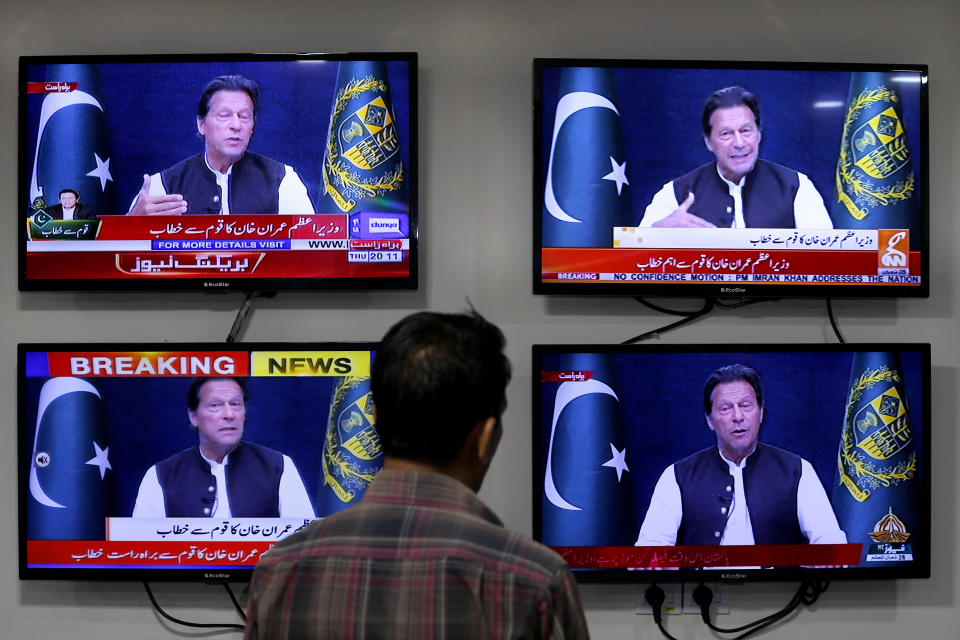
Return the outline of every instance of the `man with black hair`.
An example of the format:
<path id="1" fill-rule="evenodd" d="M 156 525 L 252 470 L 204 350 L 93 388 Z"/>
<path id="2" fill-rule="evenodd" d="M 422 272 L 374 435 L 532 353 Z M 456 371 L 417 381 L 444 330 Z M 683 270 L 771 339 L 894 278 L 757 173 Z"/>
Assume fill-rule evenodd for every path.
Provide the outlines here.
<path id="1" fill-rule="evenodd" d="M 59 204 L 48 207 L 44 210 L 54 219 L 61 220 L 71 220 L 92 219 L 97 218 L 92 207 L 85 205 L 80 202 L 80 195 L 75 189 L 67 188 L 60 191 L 58 195 L 59 199 Z"/>
<path id="2" fill-rule="evenodd" d="M 832 221 L 816 188 L 807 176 L 795 170 L 758 158 L 761 135 L 760 107 L 756 96 L 742 87 L 733 86 L 716 91 L 709 96 L 702 112 L 701 123 L 704 143 L 716 159 L 664 185 L 647 207 L 639 226 L 644 227 L 833 228 Z"/>
<path id="3" fill-rule="evenodd" d="M 188 418 L 198 437 L 198 445 L 177 453 L 149 468 L 141 481 L 132 517 L 260 517 L 315 518 L 315 513 L 303 482 L 292 460 L 278 451 L 242 440 L 245 424 L 247 393 L 244 379 L 229 377 L 200 377 L 193 381 L 187 392 Z"/>
<path id="4" fill-rule="evenodd" d="M 747 365 L 735 364 L 716 369 L 707 379 L 704 387 L 703 404 L 708 428 L 715 434 L 717 443 L 670 466 L 660 475 L 635 545 L 640 546 L 681 545 L 842 544 L 847 542 L 816 472 L 810 463 L 794 453 L 758 442 L 764 412 L 763 391 L 758 373 Z"/>
<path id="5" fill-rule="evenodd" d="M 437 639 L 586 638 L 588 634 L 575 582 L 564 560 L 542 545 L 504 528 L 498 517 L 476 497 L 502 434 L 501 416 L 505 408 L 505 389 L 510 377 L 510 365 L 503 352 L 503 333 L 476 313 L 454 315 L 422 312 L 403 319 L 389 330 L 376 352 L 371 379 L 378 428 L 386 463 L 359 503 L 282 540 L 258 562 L 251 584 L 246 638 L 433 638 Z"/>
<path id="6" fill-rule="evenodd" d="M 225 75 L 213 79 L 204 89 L 198 104 L 197 129 L 204 142 L 204 152 L 189 158 L 157 174 L 145 175 L 143 184 L 127 215 L 229 214 L 313 214 L 314 210 L 306 186 L 291 166 L 246 150 L 253 136 L 259 110 L 260 88 L 255 81 L 240 75 Z"/>

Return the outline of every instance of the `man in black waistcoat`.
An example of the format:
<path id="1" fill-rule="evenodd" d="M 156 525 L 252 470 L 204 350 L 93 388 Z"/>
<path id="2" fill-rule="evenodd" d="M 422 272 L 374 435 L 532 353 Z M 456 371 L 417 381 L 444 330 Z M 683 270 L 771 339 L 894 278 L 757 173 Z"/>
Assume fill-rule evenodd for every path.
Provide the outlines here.
<path id="1" fill-rule="evenodd" d="M 805 228 L 828 229 L 833 227 L 831 219 L 816 188 L 807 176 L 792 169 L 758 158 L 761 135 L 759 102 L 752 93 L 736 85 L 716 91 L 708 97 L 704 107 L 701 121 L 704 143 L 716 159 L 664 185 L 647 207 L 639 227 Z"/>
<path id="2" fill-rule="evenodd" d="M 80 195 L 76 190 L 68 188 L 60 191 L 58 195 L 60 203 L 46 208 L 45 210 L 53 219 L 62 220 L 96 219 L 96 216 L 92 207 L 85 205 L 80 202 Z"/>
<path id="3" fill-rule="evenodd" d="M 230 214 L 314 214 L 314 209 L 305 184 L 291 166 L 246 150 L 254 132 L 259 106 L 260 89 L 257 83 L 241 75 L 228 75 L 215 78 L 204 88 L 198 105 L 197 126 L 199 134 L 204 140 L 204 152 L 186 159 L 158 174 L 144 175 L 144 182 L 127 215 Z"/>
<path id="4" fill-rule="evenodd" d="M 242 440 L 245 421 L 246 391 L 243 379 L 226 377 L 195 378 L 188 391 L 188 418 L 198 434 L 199 444 L 171 456 L 149 468 L 141 482 L 132 517 L 265 517 L 314 518 L 315 514 L 303 482 L 292 460 L 278 451 Z"/>
<path id="5" fill-rule="evenodd" d="M 763 394 L 759 376 L 755 370 L 740 363 L 714 370 L 705 383 L 703 399 L 707 425 L 716 437 L 717 445 L 696 453 L 668 467 L 658 480 L 636 544 L 642 546 L 677 545 L 842 544 L 846 541 L 822 484 L 811 464 L 796 454 L 757 441 L 763 417 Z"/>

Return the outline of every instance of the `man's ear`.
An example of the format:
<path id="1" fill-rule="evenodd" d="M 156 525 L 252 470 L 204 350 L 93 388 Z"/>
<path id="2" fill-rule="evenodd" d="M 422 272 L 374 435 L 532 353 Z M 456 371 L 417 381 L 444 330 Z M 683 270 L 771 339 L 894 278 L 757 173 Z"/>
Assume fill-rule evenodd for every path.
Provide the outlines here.
<path id="1" fill-rule="evenodd" d="M 476 450 L 478 459 L 484 466 L 489 465 L 500 441 L 501 433 L 498 419 L 492 416 L 477 425 L 478 433 Z"/>
<path id="2" fill-rule="evenodd" d="M 715 429 L 713 425 L 709 414 L 705 414 L 705 419 L 709 429 L 713 432 L 715 432 Z"/>
<path id="3" fill-rule="evenodd" d="M 192 428 L 196 429 L 197 427 L 195 416 L 194 412 L 188 409 L 187 411 L 188 419 L 189 422 Z"/>

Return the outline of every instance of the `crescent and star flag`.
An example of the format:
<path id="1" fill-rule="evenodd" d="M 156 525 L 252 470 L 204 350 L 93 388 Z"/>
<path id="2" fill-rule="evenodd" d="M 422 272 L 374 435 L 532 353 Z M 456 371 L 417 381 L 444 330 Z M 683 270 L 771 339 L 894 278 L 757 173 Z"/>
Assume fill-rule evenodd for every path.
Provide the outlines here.
<path id="1" fill-rule="evenodd" d="M 899 355 L 895 353 L 868 352 L 855 354 L 838 455 L 838 476 L 831 499 L 840 525 L 851 543 L 863 543 L 862 562 L 871 567 L 912 560 L 911 532 L 919 526 L 920 487 L 916 479 L 920 466 L 915 444 L 916 433 L 907 402 Z"/>
<path id="2" fill-rule="evenodd" d="M 323 481 L 315 501 L 317 516 L 323 517 L 344 509 L 361 498 L 367 487 L 384 464 L 380 438 L 375 429 L 373 401 L 369 377 L 346 377 L 338 380 L 333 393 L 322 459 Z"/>
<path id="3" fill-rule="evenodd" d="M 919 233 L 919 208 L 916 178 L 912 169 L 911 154 L 907 143 L 902 104 L 893 74 L 874 72 L 852 73 L 836 176 L 836 194 L 830 210 L 835 228 L 904 229 Z"/>
<path id="4" fill-rule="evenodd" d="M 80 194 L 80 203 L 92 207 L 96 214 L 117 212 L 115 183 L 110 171 L 111 156 L 103 105 L 100 98 L 99 79 L 95 65 L 47 65 L 44 85 L 59 88 L 45 94 L 42 102 L 29 192 L 31 213 L 59 203 L 59 191 L 72 188 Z"/>
<path id="5" fill-rule="evenodd" d="M 28 515 L 28 538 L 32 540 L 57 539 L 104 540 L 106 536 L 106 518 L 113 505 L 114 479 L 109 454 L 108 429 L 99 392 L 89 383 L 78 378 L 58 377 L 46 381 L 40 390 L 35 439 L 30 465 Z"/>
<path id="6" fill-rule="evenodd" d="M 562 381 L 556 390 L 544 475 L 543 522 L 543 541 L 551 546 L 631 545 L 636 536 L 636 518 L 624 424 L 610 364 L 605 356 L 596 354 L 573 354 L 560 360 L 558 379 L 569 379 L 568 374 L 573 373 L 574 381 Z"/>
<path id="7" fill-rule="evenodd" d="M 542 213 L 542 246 L 547 247 L 613 247 L 613 227 L 630 225 L 630 194 L 625 153 L 621 133 L 621 114 L 616 105 L 612 70 L 599 68 L 566 68 L 561 73 L 559 96 L 554 122 L 544 194 L 544 205 Z"/>
<path id="8" fill-rule="evenodd" d="M 337 90 L 332 109 L 323 165 L 323 182 L 325 194 L 338 210 L 348 213 L 364 210 L 383 212 L 407 212 L 406 195 L 406 171 L 401 158 L 401 142 L 387 83 L 386 67 L 381 61 L 345 61 L 340 63 L 337 80 Z"/>

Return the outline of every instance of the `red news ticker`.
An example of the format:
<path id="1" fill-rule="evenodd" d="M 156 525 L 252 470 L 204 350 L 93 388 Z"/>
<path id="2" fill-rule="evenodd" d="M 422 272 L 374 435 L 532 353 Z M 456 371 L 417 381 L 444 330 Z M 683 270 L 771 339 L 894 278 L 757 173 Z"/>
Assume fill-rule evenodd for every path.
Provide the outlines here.
<path id="1" fill-rule="evenodd" d="M 813 567 L 852 565 L 860 564 L 862 544 L 840 544 L 693 546 L 574 546 L 550 547 L 565 559 L 571 568 L 610 569 L 634 568 L 651 569 L 714 567 L 742 567 L 749 566 L 772 567 L 802 566 Z"/>
<path id="2" fill-rule="evenodd" d="M 351 239 L 349 242 L 349 249 L 354 250 L 403 250 L 403 240 L 399 239 Z"/>
<path id="3" fill-rule="evenodd" d="M 192 351 L 188 352 L 73 352 L 49 353 L 48 359 L 51 376 L 114 377 L 151 377 L 248 376 L 250 371 L 249 353 L 228 351 Z"/>
<path id="4" fill-rule="evenodd" d="M 394 263 L 348 263 L 348 251 L 328 251 L 292 250 L 280 252 L 265 252 L 253 273 L 215 273 L 212 277 L 238 279 L 254 277 L 265 278 L 407 278 L 410 274 L 409 251 L 404 251 L 403 261 Z M 121 270 L 118 261 L 125 265 L 129 259 L 136 260 L 136 256 L 148 255 L 143 253 L 110 251 L 98 252 L 72 252 L 27 253 L 27 279 L 49 279 L 86 280 L 94 278 L 120 279 L 124 280 L 177 279 L 189 280 L 204 276 L 196 273 L 196 269 L 185 270 L 181 273 L 157 272 L 133 273 Z M 169 260 L 169 256 L 175 254 L 199 255 L 200 252 L 159 252 L 152 252 L 156 260 Z M 228 257 L 238 255 L 238 252 L 214 252 L 202 253 L 214 261 L 220 253 Z"/>
<path id="5" fill-rule="evenodd" d="M 348 239 L 348 216 L 344 214 L 314 214 L 292 215 L 254 214 L 232 214 L 228 216 L 204 215 L 182 216 L 140 216 L 106 215 L 100 217 L 101 226 L 97 240 L 154 240 L 161 239 L 198 240 L 257 239 L 261 240 L 282 239 Z"/>
<path id="6" fill-rule="evenodd" d="M 199 568 L 217 566 L 253 567 L 262 555 L 274 545 L 276 541 L 250 542 L 235 542 L 127 541 L 45 541 L 29 540 L 27 544 L 27 565 L 32 566 L 73 566 L 79 568 L 99 566 L 133 567 L 144 566 L 168 566 L 172 568 Z"/>
<path id="7" fill-rule="evenodd" d="M 593 378 L 594 371 L 581 371 L 541 371 L 541 382 L 582 382 Z"/>
<path id="8" fill-rule="evenodd" d="M 760 274 L 771 274 L 878 275 L 878 252 L 874 250 L 857 251 L 764 249 L 760 250 L 728 249 L 655 249 L 591 248 L 545 248 L 541 250 L 542 264 L 542 279 L 597 279 L 599 273 L 613 273 Z M 908 252 L 907 267 L 912 275 L 921 273 L 921 252 Z"/>
<path id="9" fill-rule="evenodd" d="M 79 86 L 78 82 L 49 81 L 51 82 L 27 82 L 27 94 L 65 93 L 77 90 Z"/>

